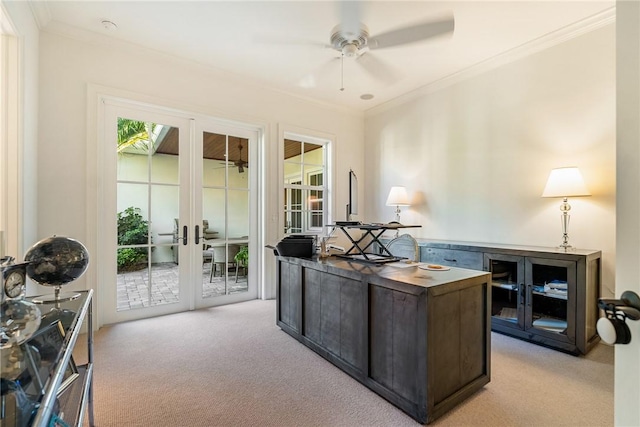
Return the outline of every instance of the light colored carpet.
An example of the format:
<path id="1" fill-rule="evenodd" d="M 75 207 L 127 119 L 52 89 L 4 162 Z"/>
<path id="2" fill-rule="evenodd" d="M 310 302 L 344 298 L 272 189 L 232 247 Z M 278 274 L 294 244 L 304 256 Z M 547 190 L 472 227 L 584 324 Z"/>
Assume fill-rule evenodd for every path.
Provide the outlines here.
<path id="1" fill-rule="evenodd" d="M 275 301 L 254 301 L 102 327 L 95 335 L 95 414 L 97 426 L 415 426 L 415 421 L 280 330 L 275 324 Z M 613 348 L 600 344 L 585 357 L 575 357 L 498 334 L 492 333 L 492 380 L 484 389 L 430 425 L 441 426 L 613 426 Z"/>

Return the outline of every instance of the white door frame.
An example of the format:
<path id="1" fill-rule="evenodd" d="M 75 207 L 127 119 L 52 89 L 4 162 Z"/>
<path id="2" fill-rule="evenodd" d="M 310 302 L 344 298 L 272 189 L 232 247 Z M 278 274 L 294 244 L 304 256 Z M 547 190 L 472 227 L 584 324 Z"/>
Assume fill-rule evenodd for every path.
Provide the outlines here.
<path id="1" fill-rule="evenodd" d="M 106 137 L 105 111 L 107 104 L 137 109 L 161 115 L 166 115 L 202 123 L 216 123 L 220 126 L 230 126 L 256 132 L 256 142 L 252 159 L 252 173 L 256 185 L 251 193 L 255 200 L 253 204 L 256 208 L 252 216 L 252 246 L 250 256 L 252 266 L 249 279 L 253 281 L 256 291 L 249 299 L 260 298 L 264 293 L 263 273 L 264 267 L 264 252 L 257 249 L 264 246 L 264 197 L 264 183 L 263 152 L 265 132 L 264 126 L 256 125 L 225 119 L 219 119 L 214 117 L 161 106 L 152 103 L 138 101 L 103 93 L 95 87 L 90 87 L 88 100 L 96 105 L 95 116 L 90 115 L 89 120 L 88 132 L 94 131 L 95 146 L 88 149 L 88 169 L 95 168 L 89 176 L 95 173 L 95 181 L 88 179 L 88 191 L 95 194 L 95 210 L 88 209 L 88 225 L 92 238 L 88 238 L 88 246 L 94 248 L 95 256 L 91 258 L 99 261 L 91 274 L 97 284 L 96 289 L 98 303 L 96 309 L 98 327 L 110 322 L 110 316 L 106 311 L 106 307 L 115 307 L 112 290 L 114 283 L 115 248 L 104 244 L 113 240 L 114 234 L 106 229 L 112 229 L 115 224 L 115 209 L 108 209 L 109 185 L 115 182 L 114 166 L 115 150 L 111 150 L 111 159 L 105 147 L 112 146 Z M 236 294 L 225 297 L 213 298 L 210 305 L 221 305 L 248 299 L 246 295 Z M 192 297 L 186 309 L 196 309 L 202 304 Z M 166 314 L 174 310 L 158 308 L 158 312 L 152 315 Z M 190 136 L 193 139 L 196 125 L 191 125 Z M 102 226 L 111 223 L 111 227 Z"/>
<path id="2" fill-rule="evenodd" d="M 23 218 L 23 144 L 21 128 L 22 114 L 22 85 L 20 77 L 20 44 L 13 25 L 3 6 L 0 4 L 0 256 L 11 255 L 20 260 L 23 249 L 23 232 L 22 228 Z"/>

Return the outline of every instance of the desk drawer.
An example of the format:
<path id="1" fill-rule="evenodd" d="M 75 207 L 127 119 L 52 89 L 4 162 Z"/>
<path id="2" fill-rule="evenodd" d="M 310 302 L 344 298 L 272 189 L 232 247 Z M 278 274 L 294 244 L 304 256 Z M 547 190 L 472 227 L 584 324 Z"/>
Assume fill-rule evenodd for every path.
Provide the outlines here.
<path id="1" fill-rule="evenodd" d="M 477 252 L 458 250 L 421 247 L 420 257 L 420 261 L 449 266 L 473 269 L 483 271 L 483 252 Z"/>

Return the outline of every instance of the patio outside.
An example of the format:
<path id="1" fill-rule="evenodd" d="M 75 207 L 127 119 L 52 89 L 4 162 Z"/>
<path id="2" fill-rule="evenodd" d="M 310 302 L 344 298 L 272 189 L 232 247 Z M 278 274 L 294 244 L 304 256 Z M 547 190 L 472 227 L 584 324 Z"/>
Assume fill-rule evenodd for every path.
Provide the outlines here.
<path id="1" fill-rule="evenodd" d="M 117 306 L 118 311 L 155 306 L 165 304 L 177 303 L 179 294 L 178 283 L 178 265 L 170 262 L 152 264 L 151 270 L 153 275 L 153 287 L 149 301 L 149 280 L 148 269 L 131 272 L 117 274 L 117 293 L 118 297 Z M 210 269 L 214 265 L 210 262 L 205 262 L 202 271 L 202 286 L 203 298 L 214 297 L 248 291 L 246 269 L 240 268 L 236 282 L 235 267 L 229 269 L 226 276 L 210 276 Z"/>

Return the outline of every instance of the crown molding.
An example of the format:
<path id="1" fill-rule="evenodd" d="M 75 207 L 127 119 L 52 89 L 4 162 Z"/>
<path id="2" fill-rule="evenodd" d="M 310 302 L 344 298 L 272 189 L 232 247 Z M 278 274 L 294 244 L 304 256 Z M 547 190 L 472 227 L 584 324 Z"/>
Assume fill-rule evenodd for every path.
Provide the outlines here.
<path id="1" fill-rule="evenodd" d="M 130 53 L 134 55 L 144 55 L 156 59 L 161 59 L 175 63 L 179 63 L 183 66 L 215 74 L 226 80 L 245 86 L 250 85 L 257 89 L 276 93 L 303 101 L 328 110 L 337 112 L 358 118 L 364 118 L 364 111 L 305 96 L 274 87 L 262 81 L 248 81 L 245 76 L 218 68 L 210 64 L 186 58 L 130 42 L 117 39 L 110 36 L 78 28 L 52 20 L 42 32 L 82 42 Z"/>
<path id="2" fill-rule="evenodd" d="M 43 1 L 33 1 L 29 0 L 28 3 L 32 13 L 37 25 L 40 30 L 44 29 L 52 19 L 52 15 L 49 7 L 47 2 Z"/>
<path id="3" fill-rule="evenodd" d="M 564 27 L 482 61 L 467 68 L 454 73 L 369 109 L 365 111 L 365 118 L 388 110 L 469 79 L 489 71 L 565 42 L 608 25 L 615 23 L 616 17 L 616 6 L 611 7 L 582 20 Z"/>

